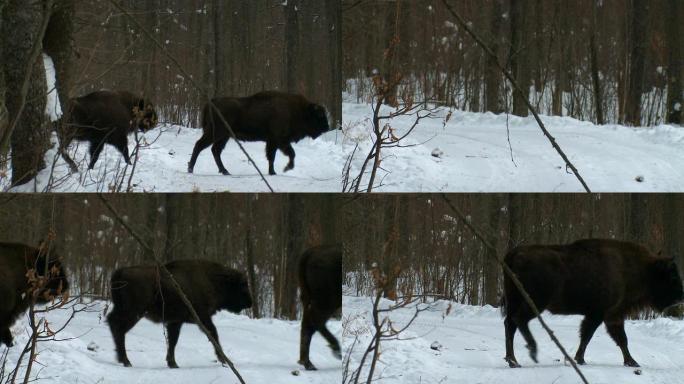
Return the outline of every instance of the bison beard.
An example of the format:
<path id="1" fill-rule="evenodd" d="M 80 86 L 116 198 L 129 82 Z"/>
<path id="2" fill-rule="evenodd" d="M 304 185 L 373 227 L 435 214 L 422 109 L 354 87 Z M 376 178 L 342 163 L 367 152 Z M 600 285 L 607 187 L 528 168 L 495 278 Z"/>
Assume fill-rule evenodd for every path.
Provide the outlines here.
<path id="1" fill-rule="evenodd" d="M 58 132 L 60 141 L 59 152 L 75 173 L 78 169 L 76 164 L 67 153 L 66 149 L 72 140 L 86 141 L 90 143 L 89 149 L 90 157 L 89 169 L 93 168 L 105 144 L 109 144 L 115 146 L 123 156 L 126 163 L 130 164 L 127 135 L 137 129 L 144 131 L 154 128 L 157 122 L 157 115 L 151 103 L 126 91 L 98 91 L 70 100 L 69 111 L 66 111 L 67 119 L 64 123 L 58 122 Z"/>
<path id="2" fill-rule="evenodd" d="M 13 338 L 9 329 L 16 320 L 31 304 L 31 285 L 27 278 L 27 272 L 33 268 L 38 276 L 45 276 L 45 271 L 48 270 L 48 279 L 44 287 L 39 292 L 35 292 L 36 302 L 44 303 L 56 296 L 60 296 L 68 291 L 69 284 L 61 265 L 60 258 L 52 252 L 46 252 L 31 246 L 15 243 L 0 243 L 0 343 L 4 343 L 9 347 L 13 345 Z"/>
<path id="3" fill-rule="evenodd" d="M 308 370 L 317 370 L 309 358 L 309 350 L 312 336 L 317 330 L 327 340 L 335 356 L 341 359 L 341 350 L 338 341 L 326 327 L 327 320 L 341 308 L 341 248 L 338 244 L 334 246 L 321 246 L 309 249 L 302 256 L 299 263 L 299 283 L 303 308 L 303 315 L 301 327 L 300 352 L 299 364 L 303 365 Z"/>
<path id="4" fill-rule="evenodd" d="M 639 367 L 629 351 L 627 337 L 624 330 L 624 320 L 626 316 L 647 308 L 661 311 L 684 300 L 682 282 L 673 259 L 667 259 L 656 256 L 640 245 L 623 241 L 596 239 L 580 240 L 568 245 L 533 245 L 516 247 L 507 254 L 504 261 L 516 275 L 540 311 L 547 309 L 554 314 L 579 314 L 584 315 L 580 330 L 580 344 L 575 357 L 577 364 L 585 364 L 584 354 L 588 343 L 600 324 L 605 323 L 607 331 L 622 351 L 625 366 Z M 506 355 L 505 359 L 511 368 L 520 367 L 514 354 L 513 343 L 515 333 L 518 328 L 525 339 L 532 360 L 537 362 L 537 345 L 528 327 L 528 322 L 535 316 L 509 277 L 504 276 L 504 295 L 502 299 L 502 311 L 505 315 Z"/>
<path id="5" fill-rule="evenodd" d="M 284 171 L 294 169 L 295 152 L 291 144 L 308 136 L 314 139 L 330 130 L 325 107 L 308 101 L 301 95 L 284 93 L 275 91 L 266 91 L 247 97 L 236 98 L 232 97 L 225 97 L 212 99 L 215 108 L 209 103 L 204 106 L 202 116 L 203 135 L 195 144 L 191 158 L 188 164 L 188 172 L 192 174 L 197 158 L 202 151 L 212 144 L 211 150 L 219 172 L 225 175 L 230 174 L 223 164 L 221 158 L 221 153 L 231 136 L 223 121 L 227 122 L 239 141 L 266 141 L 266 154 L 269 164 L 269 175 L 275 175 L 274 164 L 275 156 L 278 148 L 290 159 Z M 216 109 L 221 113 L 220 117 Z"/>
<path id="6" fill-rule="evenodd" d="M 125 341 L 125 334 L 143 317 L 166 326 L 168 337 L 167 365 L 171 368 L 178 368 L 175 358 L 175 349 L 183 323 L 194 323 L 192 316 L 168 278 L 155 266 L 136 266 L 117 269 L 113 274 L 111 280 L 111 295 L 114 308 L 107 318 L 116 348 L 118 361 L 128 367 L 132 366 L 126 354 Z M 169 262 L 165 265 L 189 300 L 203 324 L 214 338 L 219 341 L 216 329 L 211 319 L 212 315 L 223 308 L 235 314 L 253 305 L 246 278 L 242 273 L 213 262 L 202 260 L 181 260 Z M 220 362 L 225 363 L 216 350 Z"/>

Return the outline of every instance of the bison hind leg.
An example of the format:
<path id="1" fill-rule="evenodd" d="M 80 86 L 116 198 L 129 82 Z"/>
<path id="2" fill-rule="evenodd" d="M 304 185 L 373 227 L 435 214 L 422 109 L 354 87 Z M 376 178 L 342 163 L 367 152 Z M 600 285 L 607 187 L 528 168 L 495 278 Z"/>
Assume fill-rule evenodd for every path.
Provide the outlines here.
<path id="1" fill-rule="evenodd" d="M 127 314 L 122 311 L 117 310 L 116 305 L 114 309 L 108 316 L 107 319 L 115 344 L 117 356 L 117 361 L 121 363 L 126 367 L 130 367 L 132 366 L 127 356 L 125 344 L 125 334 L 137 323 L 140 318 L 134 315 Z"/>
<path id="2" fill-rule="evenodd" d="M 294 161 L 295 159 L 295 152 L 290 142 L 285 145 L 280 147 L 280 149 L 289 159 L 288 163 L 282 172 L 286 172 L 290 170 L 294 169 L 295 165 Z"/>

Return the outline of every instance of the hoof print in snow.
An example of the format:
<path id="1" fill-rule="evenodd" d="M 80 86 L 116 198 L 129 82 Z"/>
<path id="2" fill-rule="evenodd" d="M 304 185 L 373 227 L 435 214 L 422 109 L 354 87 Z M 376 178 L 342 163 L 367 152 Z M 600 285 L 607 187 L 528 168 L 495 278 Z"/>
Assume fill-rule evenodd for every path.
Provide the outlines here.
<path id="1" fill-rule="evenodd" d="M 87 349 L 90 351 L 97 352 L 99 349 L 99 344 L 98 346 L 95 342 L 91 342 L 87 345 Z"/>
<path id="2" fill-rule="evenodd" d="M 170 149 L 168 153 L 170 156 L 174 156 L 176 154 L 175 150 L 171 149 L 171 151 Z"/>
<path id="3" fill-rule="evenodd" d="M 430 345 L 430 347 L 432 350 L 441 351 L 443 347 L 439 342 L 435 341 Z"/>
<path id="4" fill-rule="evenodd" d="M 635 369 L 633 373 L 636 375 L 640 375 L 642 374 L 642 370 L 640 369 Z"/>
<path id="5" fill-rule="evenodd" d="M 431 152 L 431 156 L 438 158 L 442 158 L 444 152 L 438 148 L 436 148 Z"/>
<path id="6" fill-rule="evenodd" d="M 636 181 L 641 183 L 642 182 L 644 182 L 644 176 L 638 175 L 640 176 L 636 176 L 635 178 L 635 182 Z"/>
<path id="7" fill-rule="evenodd" d="M 295 370 L 291 371 L 291 374 L 294 376 L 298 376 L 300 375 L 300 371 L 298 370 Z"/>

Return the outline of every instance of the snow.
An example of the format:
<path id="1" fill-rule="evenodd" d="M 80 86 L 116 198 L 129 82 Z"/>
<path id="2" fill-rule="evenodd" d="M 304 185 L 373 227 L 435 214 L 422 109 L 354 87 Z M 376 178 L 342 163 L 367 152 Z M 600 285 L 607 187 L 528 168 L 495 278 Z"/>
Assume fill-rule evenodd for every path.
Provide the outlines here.
<path id="1" fill-rule="evenodd" d="M 48 55 L 43 52 L 42 56 L 46 74 L 47 93 L 46 108 L 46 114 L 52 122 L 57 121 L 62 116 L 62 112 L 58 93 L 56 87 L 56 74 L 53 59 Z"/>
<path id="2" fill-rule="evenodd" d="M 520 333 L 515 336 L 515 353 L 523 368 L 511 369 L 503 359 L 505 352 L 505 343 L 503 321 L 498 309 L 489 306 L 476 307 L 439 300 L 419 315 L 415 323 L 398 340 L 384 341 L 381 347 L 381 357 L 376 370 L 382 384 L 406 383 L 579 383 L 580 379 L 571 367 L 563 363 L 563 356 L 535 319 L 530 322 L 530 328 L 539 346 L 539 364 L 535 364 L 529 357 Z M 625 327 L 631 353 L 641 366 L 641 375 L 637 377 L 633 368 L 623 367 L 621 352 L 602 326 L 596 332 L 588 346 L 585 357 L 588 364 L 580 368 L 591 384 L 618 383 L 625 384 L 672 383 L 681 382 L 684 372 L 684 321 L 660 318 L 647 321 L 626 321 Z M 353 341 L 352 333 L 360 333 L 360 346 L 366 346 L 370 340 L 371 310 L 371 298 L 343 296 L 343 317 L 347 322 L 343 334 L 343 348 L 346 352 Z M 544 318 L 572 357 L 579 343 L 578 332 L 582 316 L 563 316 L 544 313 Z M 401 329 L 414 312 L 411 308 L 390 313 L 394 329 Z M 351 367 L 357 367 L 363 351 L 359 346 L 352 353 Z M 385 300 L 380 304 L 385 307 L 391 303 Z M 442 346 L 436 351 L 432 346 Z"/>
<path id="3" fill-rule="evenodd" d="M 128 369 L 116 362 L 113 342 L 108 326 L 101 315 L 106 302 L 96 302 L 94 311 L 79 313 L 58 337 L 64 341 L 39 342 L 38 364 L 32 374 L 39 372 L 40 382 L 59 384 L 90 383 L 210 383 L 214 382 L 231 383 L 238 382 L 229 368 L 221 366 L 217 361 L 211 345 L 196 325 L 184 324 L 176 350 L 176 360 L 180 368 L 171 370 L 166 365 L 166 342 L 162 326 L 143 319 L 126 335 L 127 351 L 133 367 Z M 311 358 L 319 371 L 306 371 L 297 364 L 299 350 L 299 322 L 270 319 L 251 319 L 244 315 L 237 315 L 221 311 L 213 317 L 223 349 L 248 384 L 294 383 L 341 383 L 341 362 L 333 356 L 323 338 L 317 334 L 312 339 Z M 8 367 L 13 367 L 28 337 L 25 330 L 29 325 L 24 315 L 13 328 L 16 345 L 9 350 Z M 53 330 L 64 322 L 70 311 L 63 309 L 49 314 L 48 319 Z M 341 321 L 330 320 L 328 326 L 332 333 L 340 335 Z"/>

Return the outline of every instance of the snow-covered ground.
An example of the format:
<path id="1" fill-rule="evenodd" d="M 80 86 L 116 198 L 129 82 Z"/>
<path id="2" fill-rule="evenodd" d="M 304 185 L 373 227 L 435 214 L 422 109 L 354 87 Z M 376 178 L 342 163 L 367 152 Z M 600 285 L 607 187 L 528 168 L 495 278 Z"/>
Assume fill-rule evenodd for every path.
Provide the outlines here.
<path id="1" fill-rule="evenodd" d="M 212 346 L 196 325 L 184 324 L 176 350 L 176 360 L 180 369 L 169 369 L 166 365 L 166 342 L 162 326 L 143 319 L 126 335 L 127 351 L 133 367 L 128 369 L 116 362 L 113 341 L 107 325 L 102 316 L 104 302 L 96 302 L 93 312 L 79 313 L 58 337 L 71 340 L 43 342 L 39 343 L 38 365 L 34 366 L 33 374 L 39 373 L 40 383 L 70 384 L 83 383 L 184 383 L 238 383 L 230 368 L 223 367 L 217 362 Z M 237 315 L 222 311 L 213 317 L 225 353 L 233 362 L 247 383 L 253 384 L 294 383 L 319 383 L 324 384 L 341 382 L 341 362 L 333 356 L 322 336 L 315 335 L 312 342 L 311 358 L 319 371 L 305 371 L 297 364 L 299 344 L 299 323 L 295 321 L 284 321 L 272 319 L 251 319 L 244 315 Z M 17 345 L 10 349 L 7 367 L 13 368 L 21 348 L 28 340 L 26 315 L 12 327 Z M 69 311 L 65 309 L 50 313 L 48 319 L 53 330 L 63 323 Z M 336 336 L 341 333 L 341 321 L 329 320 L 328 327 Z"/>
<path id="2" fill-rule="evenodd" d="M 382 343 L 380 360 L 376 369 L 378 379 L 375 383 L 469 383 L 545 383 L 550 384 L 577 383 L 581 381 L 571 366 L 563 364 L 563 356 L 536 320 L 530 321 L 530 328 L 539 346 L 539 364 L 535 364 L 529 357 L 520 333 L 515 336 L 515 353 L 523 368 L 511 369 L 503 359 L 505 352 L 503 320 L 497 308 L 468 306 L 452 303 L 448 313 L 449 302 L 439 301 L 427 311 L 421 313 L 413 325 L 398 339 Z M 625 326 L 631 353 L 641 366 L 639 375 L 635 374 L 635 369 L 622 366 L 621 352 L 602 326 L 596 332 L 587 349 L 585 357 L 588 364 L 580 367 L 590 384 L 660 383 L 664 384 L 681 383 L 684 376 L 684 321 L 661 318 L 647 321 L 627 321 Z M 353 351 L 351 366 L 356 367 L 370 336 L 368 330 L 371 324 L 371 298 L 343 296 L 343 318 L 346 322 L 343 334 L 343 350 L 347 350 L 354 339 L 353 333 L 360 333 L 360 346 Z M 562 316 L 544 313 L 545 319 L 572 357 L 579 343 L 578 331 L 582 316 Z M 404 309 L 390 314 L 395 329 L 400 329 L 413 313 L 413 309 Z M 430 349 L 434 342 L 441 344 L 441 350 Z M 381 304 L 386 306 L 391 302 L 385 301 Z"/>

